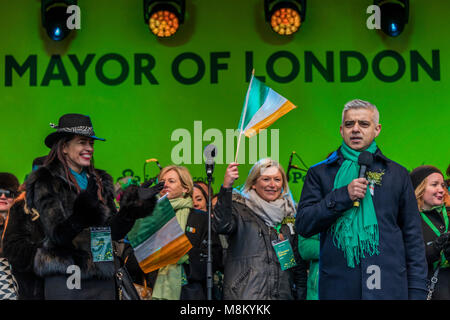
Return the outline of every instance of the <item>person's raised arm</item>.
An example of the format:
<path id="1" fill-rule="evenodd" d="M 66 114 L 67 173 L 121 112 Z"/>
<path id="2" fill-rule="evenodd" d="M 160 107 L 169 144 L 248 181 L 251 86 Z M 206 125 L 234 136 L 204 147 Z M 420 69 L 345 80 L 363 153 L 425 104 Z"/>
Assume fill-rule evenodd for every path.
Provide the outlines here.
<path id="1" fill-rule="evenodd" d="M 239 175 L 238 168 L 239 164 L 233 162 L 227 167 L 224 179 L 224 182 L 219 193 L 217 203 L 214 209 L 214 213 L 212 222 L 214 231 L 219 234 L 230 234 L 234 232 L 236 226 L 236 222 L 232 214 L 232 189 L 234 181 L 238 179 Z"/>

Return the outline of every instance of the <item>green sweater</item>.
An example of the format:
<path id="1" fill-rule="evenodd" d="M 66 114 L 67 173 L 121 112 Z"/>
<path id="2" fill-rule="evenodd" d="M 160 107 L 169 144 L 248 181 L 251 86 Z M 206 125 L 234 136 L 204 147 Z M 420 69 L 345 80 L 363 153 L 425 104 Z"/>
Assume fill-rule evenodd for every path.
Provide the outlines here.
<path id="1" fill-rule="evenodd" d="M 319 262 L 320 244 L 319 237 L 319 233 L 309 238 L 304 238 L 299 235 L 298 240 L 298 244 L 299 252 L 301 256 L 304 260 L 310 261 L 310 265 L 309 270 L 307 284 L 307 300 L 318 300 L 318 282 Z"/>

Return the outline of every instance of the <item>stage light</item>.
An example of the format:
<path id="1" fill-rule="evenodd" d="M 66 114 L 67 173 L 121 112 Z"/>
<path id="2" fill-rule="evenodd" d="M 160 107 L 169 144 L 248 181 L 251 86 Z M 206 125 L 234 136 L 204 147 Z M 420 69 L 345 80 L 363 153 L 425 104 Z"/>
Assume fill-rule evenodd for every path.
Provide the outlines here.
<path id="1" fill-rule="evenodd" d="M 305 21 L 306 7 L 306 0 L 264 0 L 264 5 L 265 15 L 266 21 L 270 23 L 273 31 L 281 35 L 291 35 L 296 32 L 297 32 L 301 25 Z"/>
<path id="2" fill-rule="evenodd" d="M 379 6 L 380 10 L 381 18 L 381 28 L 384 33 L 392 37 L 396 37 L 400 35 L 403 31 L 405 26 L 408 22 L 409 16 L 409 0 L 374 0 L 374 4 Z"/>
<path id="3" fill-rule="evenodd" d="M 170 37 L 177 32 L 179 25 L 184 22 L 185 8 L 185 0 L 144 0 L 144 18 L 145 22 L 149 27 L 152 33 L 159 37 Z"/>
<path id="4" fill-rule="evenodd" d="M 67 37 L 71 31 L 67 26 L 67 21 L 70 17 L 70 13 L 67 13 L 67 8 L 71 5 L 76 5 L 78 0 L 41 0 L 41 14 L 42 24 L 50 38 L 55 41 L 60 41 Z"/>

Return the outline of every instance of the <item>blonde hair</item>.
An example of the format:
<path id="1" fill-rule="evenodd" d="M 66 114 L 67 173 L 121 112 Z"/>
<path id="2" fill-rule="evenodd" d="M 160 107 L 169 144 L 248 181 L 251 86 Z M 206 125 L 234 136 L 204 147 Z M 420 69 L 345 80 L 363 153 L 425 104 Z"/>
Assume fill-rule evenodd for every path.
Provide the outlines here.
<path id="1" fill-rule="evenodd" d="M 188 190 L 184 196 L 186 199 L 188 196 L 192 197 L 193 193 L 193 180 L 191 175 L 189 171 L 186 167 L 174 165 L 169 165 L 171 166 L 164 167 L 160 172 L 158 176 L 158 180 L 167 173 L 172 170 L 176 172 L 184 189 L 185 188 Z"/>
<path id="2" fill-rule="evenodd" d="M 289 188 L 286 174 L 282 166 L 276 161 L 269 158 L 263 158 L 254 164 L 249 173 L 244 185 L 244 192 L 248 192 L 251 190 L 252 186 L 256 184 L 257 179 L 263 174 L 265 170 L 271 167 L 276 167 L 280 171 L 282 178 L 282 193 L 280 194 L 280 198 L 289 193 Z"/>
<path id="3" fill-rule="evenodd" d="M 415 196 L 416 198 L 419 211 L 422 212 L 423 210 L 423 203 L 424 205 L 423 196 L 424 195 L 427 183 L 427 178 L 426 178 L 416 187 L 415 192 Z"/>

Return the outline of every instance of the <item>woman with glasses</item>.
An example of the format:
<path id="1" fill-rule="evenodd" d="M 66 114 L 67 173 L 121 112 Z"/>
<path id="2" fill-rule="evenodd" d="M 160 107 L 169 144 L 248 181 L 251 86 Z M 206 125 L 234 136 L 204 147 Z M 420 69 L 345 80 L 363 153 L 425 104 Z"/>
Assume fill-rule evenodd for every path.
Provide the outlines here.
<path id="1" fill-rule="evenodd" d="M 10 264 L 7 258 L 5 257 L 3 247 L 3 236 L 7 223 L 10 209 L 14 203 L 14 200 L 18 193 L 19 183 L 17 178 L 13 174 L 4 172 L 0 174 L 0 230 L 1 234 L 0 243 L 0 300 L 16 300 L 18 297 L 18 290 L 15 278 L 12 276 Z"/>
<path id="2" fill-rule="evenodd" d="M 4 172 L 0 174 L 0 221 L 4 221 L 6 218 L 6 216 L 14 201 L 14 199 L 18 191 L 19 183 L 17 179 L 13 174 Z"/>

